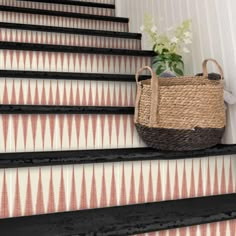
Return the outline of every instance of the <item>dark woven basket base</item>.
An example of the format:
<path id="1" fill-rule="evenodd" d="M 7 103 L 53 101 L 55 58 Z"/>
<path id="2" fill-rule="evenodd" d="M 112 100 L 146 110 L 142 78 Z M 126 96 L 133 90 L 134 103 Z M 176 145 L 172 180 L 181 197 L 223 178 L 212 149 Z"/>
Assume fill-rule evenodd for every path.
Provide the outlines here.
<path id="1" fill-rule="evenodd" d="M 174 151 L 183 151 L 196 150 L 208 148 L 216 145 L 220 143 L 225 129 L 223 128 L 206 128 L 208 129 L 200 128 L 195 128 L 195 130 L 180 130 L 174 129 L 154 128 L 150 128 L 139 124 L 135 124 L 136 127 L 139 134 L 145 143 L 150 147 L 161 150 Z"/>

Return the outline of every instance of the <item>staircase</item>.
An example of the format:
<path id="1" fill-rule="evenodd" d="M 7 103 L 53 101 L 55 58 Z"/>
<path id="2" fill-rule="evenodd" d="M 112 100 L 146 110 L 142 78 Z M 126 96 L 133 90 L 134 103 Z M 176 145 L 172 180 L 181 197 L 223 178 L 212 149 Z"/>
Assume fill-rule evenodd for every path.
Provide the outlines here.
<path id="1" fill-rule="evenodd" d="M 226 148 L 222 146 L 211 151 L 182 154 L 163 154 L 162 159 L 167 157 L 174 160 L 159 160 L 160 154 L 147 148 L 137 134 L 133 122 L 134 105 L 136 90 L 134 75 L 138 68 L 145 65 L 150 65 L 154 52 L 141 50 L 141 34 L 128 33 L 129 19 L 115 16 L 115 0 L 81 0 L 77 1 L 55 0 L 32 1 L 26 0 L 0 0 L 0 105 L 0 159 L 1 167 L 8 167 L 0 170 L 0 217 L 4 218 L 63 212 L 159 201 L 231 193 L 235 192 L 233 163 L 231 155 L 212 158 L 188 159 L 175 160 L 176 158 L 231 154 L 235 154 L 236 150 L 234 146 Z M 149 78 L 147 74 L 143 74 L 141 79 Z M 229 224 L 232 231 L 235 222 Z"/>
<path id="2" fill-rule="evenodd" d="M 150 64 L 153 53 L 148 51 L 141 51 L 141 35 L 128 33 L 128 19 L 114 17 L 114 5 L 110 4 L 82 2 L 58 1 L 58 4 L 52 4 L 56 1 L 37 2 L 11 0 L 13 1 L 2 1 L 0 25 L 1 29 L 0 39 L 1 56 L 0 54 L 1 68 L 8 77 L 7 80 L 1 80 L 1 104 L 8 104 L 74 106 L 83 106 L 132 107 L 135 99 L 135 85 L 133 81 L 133 75 L 139 67 Z M 142 145 L 133 127 L 133 116 L 117 114 L 102 117 L 100 114 L 88 115 L 65 115 L 58 116 L 10 116 L 14 120 L 6 124 L 2 130 L 3 140 L 1 150 L 10 151 L 40 151 L 72 149 L 136 147 Z M 6 133 L 12 129 L 14 138 Z M 12 70 L 17 73 L 12 75 Z M 24 74 L 18 74 L 24 70 Z M 15 78 L 20 75 L 22 78 Z"/>

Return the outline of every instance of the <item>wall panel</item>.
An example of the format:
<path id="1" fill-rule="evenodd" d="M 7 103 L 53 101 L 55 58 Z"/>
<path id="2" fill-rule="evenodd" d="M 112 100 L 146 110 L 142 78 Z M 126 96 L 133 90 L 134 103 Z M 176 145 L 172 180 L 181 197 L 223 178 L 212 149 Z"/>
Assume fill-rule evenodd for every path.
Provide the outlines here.
<path id="1" fill-rule="evenodd" d="M 201 63 L 204 58 L 212 57 L 218 60 L 224 69 L 225 77 L 225 87 L 236 95 L 236 81 L 235 77 L 236 59 L 236 2 L 233 0 L 204 0 L 202 1 L 193 0 L 116 0 L 117 5 L 116 9 L 118 16 L 130 17 L 130 31 L 135 32 L 140 32 L 140 27 L 143 21 L 143 17 L 146 12 L 152 15 L 159 25 L 160 31 L 165 30 L 180 23 L 183 19 L 192 18 L 193 41 L 190 54 L 184 56 L 186 74 L 194 74 L 201 71 Z M 236 236 L 236 221 L 230 221 L 186 228 L 155 233 L 143 234 L 146 236 L 175 236 L 179 235 L 188 236 L 200 236 L 205 235 L 210 236 Z M 227 127 L 223 143 L 236 143 L 236 105 L 231 105 L 227 112 Z M 203 189 L 210 194 L 222 193 L 223 189 L 216 191 L 217 184 L 209 181 L 207 170 L 207 165 L 202 165 L 203 174 L 202 179 Z M 219 170 L 224 166 L 223 162 L 217 164 L 218 171 L 214 173 L 213 162 L 210 168 L 210 175 L 221 177 L 223 172 Z M 142 46 L 143 49 L 151 49 L 151 46 L 146 35 L 143 35 Z M 193 190 L 194 188 L 198 192 L 201 188 L 196 179 L 195 186 L 187 181 L 186 185 Z M 174 195 L 178 194 L 180 190 L 172 187 Z M 186 170 L 191 169 L 191 163 L 186 162 Z M 193 169 L 196 170 L 199 168 L 197 163 L 193 163 Z M 236 163 L 233 158 L 232 162 L 235 170 Z M 173 179 L 170 179 L 170 184 L 174 183 Z M 184 197 L 183 192 L 179 197 Z M 215 68 L 209 66 L 211 70 Z"/>

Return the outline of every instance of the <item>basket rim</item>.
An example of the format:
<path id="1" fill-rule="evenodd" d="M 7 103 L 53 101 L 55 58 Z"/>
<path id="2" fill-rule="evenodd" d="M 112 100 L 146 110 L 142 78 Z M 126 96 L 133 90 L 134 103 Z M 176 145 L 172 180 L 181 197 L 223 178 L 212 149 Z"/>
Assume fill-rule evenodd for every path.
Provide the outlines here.
<path id="1" fill-rule="evenodd" d="M 197 85 L 195 86 L 204 85 L 223 85 L 223 81 L 221 80 L 209 80 L 208 78 L 201 76 L 184 76 L 182 77 L 168 77 L 162 78 L 164 77 L 158 77 L 158 84 L 161 86 L 186 86 Z M 145 86 L 151 86 L 151 84 L 152 78 L 144 80 L 138 82 L 138 85 Z M 174 84 L 171 84 L 172 81 Z M 178 82 L 178 83 L 174 83 L 176 82 Z M 193 82 L 194 79 L 194 84 Z"/>

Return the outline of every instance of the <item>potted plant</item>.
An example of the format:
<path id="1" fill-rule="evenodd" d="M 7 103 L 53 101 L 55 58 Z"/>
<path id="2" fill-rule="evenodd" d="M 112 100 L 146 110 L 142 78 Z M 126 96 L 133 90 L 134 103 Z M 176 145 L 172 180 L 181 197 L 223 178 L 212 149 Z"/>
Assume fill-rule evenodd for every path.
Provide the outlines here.
<path id="1" fill-rule="evenodd" d="M 147 33 L 152 43 L 154 52 L 157 54 L 153 60 L 153 68 L 158 76 L 160 76 L 166 73 L 171 74 L 174 76 L 184 76 L 184 64 L 182 56 L 183 53 L 189 53 L 188 45 L 192 43 L 191 22 L 190 20 L 186 20 L 182 22 L 182 24 L 175 28 L 171 28 L 166 31 L 167 32 L 161 33 L 158 32 L 158 27 L 154 23 L 152 17 L 146 14 L 144 18 L 144 23 L 141 27 L 141 31 L 143 31 Z"/>

